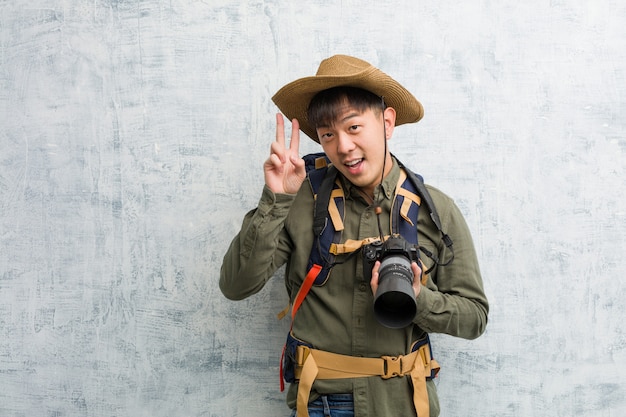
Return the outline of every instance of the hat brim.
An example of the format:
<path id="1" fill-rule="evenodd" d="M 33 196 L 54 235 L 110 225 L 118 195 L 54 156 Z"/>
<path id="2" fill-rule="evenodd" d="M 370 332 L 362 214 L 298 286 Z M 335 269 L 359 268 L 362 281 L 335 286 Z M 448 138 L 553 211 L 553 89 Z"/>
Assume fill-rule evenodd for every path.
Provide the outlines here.
<path id="1" fill-rule="evenodd" d="M 272 98 L 274 102 L 283 114 L 291 120 L 295 118 L 299 121 L 300 129 L 314 141 L 319 142 L 315 127 L 311 126 L 308 121 L 307 112 L 310 102 L 317 93 L 330 88 L 344 86 L 361 88 L 384 98 L 386 105 L 395 109 L 396 113 L 396 126 L 407 123 L 416 123 L 423 117 L 424 111 L 420 102 L 407 90 L 396 81 L 375 67 L 370 67 L 358 73 L 349 75 L 319 75 L 301 78 L 290 83 L 281 88 Z"/>

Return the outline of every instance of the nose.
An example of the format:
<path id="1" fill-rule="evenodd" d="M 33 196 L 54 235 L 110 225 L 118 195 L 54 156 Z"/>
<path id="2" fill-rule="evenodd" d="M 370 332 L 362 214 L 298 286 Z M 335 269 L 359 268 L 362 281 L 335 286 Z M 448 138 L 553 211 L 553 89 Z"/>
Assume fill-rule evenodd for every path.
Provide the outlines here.
<path id="1" fill-rule="evenodd" d="M 349 154 L 355 148 L 355 144 L 349 134 L 343 133 L 339 133 L 337 143 L 337 152 L 340 154 Z"/>

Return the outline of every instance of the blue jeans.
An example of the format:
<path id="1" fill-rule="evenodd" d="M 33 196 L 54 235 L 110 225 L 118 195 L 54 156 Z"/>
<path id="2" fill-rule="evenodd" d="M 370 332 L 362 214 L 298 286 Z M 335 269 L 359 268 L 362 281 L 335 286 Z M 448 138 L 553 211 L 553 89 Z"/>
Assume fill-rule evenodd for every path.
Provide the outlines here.
<path id="1" fill-rule="evenodd" d="M 310 417 L 354 417 L 354 408 L 352 394 L 332 394 L 328 395 L 324 395 L 309 404 L 308 410 Z M 291 417 L 296 417 L 296 410 L 293 410 Z"/>

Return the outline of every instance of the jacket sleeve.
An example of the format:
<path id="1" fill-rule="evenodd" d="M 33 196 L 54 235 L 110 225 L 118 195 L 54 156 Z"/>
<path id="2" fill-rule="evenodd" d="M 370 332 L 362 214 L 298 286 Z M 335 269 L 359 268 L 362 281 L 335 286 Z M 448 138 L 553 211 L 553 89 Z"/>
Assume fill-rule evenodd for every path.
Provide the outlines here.
<path id="1" fill-rule="evenodd" d="M 447 266 L 437 266 L 434 285 L 423 286 L 417 299 L 418 311 L 415 321 L 424 331 L 436 333 L 443 333 L 467 339 L 474 339 L 481 335 L 486 328 L 489 308 L 488 301 L 484 292 L 483 284 L 472 238 L 468 227 L 457 205 L 450 199 L 445 197 L 442 204 L 436 204 L 441 220 L 443 230 L 450 236 L 453 241 L 454 260 Z M 441 262 L 445 263 L 450 255 L 449 249 L 445 249 L 440 245 L 439 250 Z"/>
<path id="2" fill-rule="evenodd" d="M 248 212 L 244 218 L 241 230 L 232 241 L 224 257 L 220 272 L 219 288 L 227 298 L 234 300 L 241 300 L 260 291 L 278 268 L 286 262 L 292 246 L 284 230 L 284 223 L 296 195 L 280 194 L 275 194 L 265 185 L 257 208 Z"/>

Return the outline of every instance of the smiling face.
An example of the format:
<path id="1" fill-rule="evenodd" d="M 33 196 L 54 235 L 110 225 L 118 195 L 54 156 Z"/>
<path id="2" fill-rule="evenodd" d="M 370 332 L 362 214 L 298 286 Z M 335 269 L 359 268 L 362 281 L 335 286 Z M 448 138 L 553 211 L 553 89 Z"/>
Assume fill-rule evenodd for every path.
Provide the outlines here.
<path id="1" fill-rule="evenodd" d="M 395 109 L 388 107 L 382 112 L 381 107 L 381 99 L 368 92 L 364 92 L 373 96 L 370 102 L 359 100 L 353 100 L 344 94 L 337 96 L 329 102 L 325 102 L 323 106 L 316 105 L 324 116 L 319 118 L 320 112 L 313 114 L 314 122 L 320 143 L 328 158 L 349 181 L 363 191 L 369 196 L 373 197 L 375 187 L 381 182 L 381 175 L 386 176 L 392 168 L 391 157 L 385 143 L 392 135 L 395 122 Z"/>

